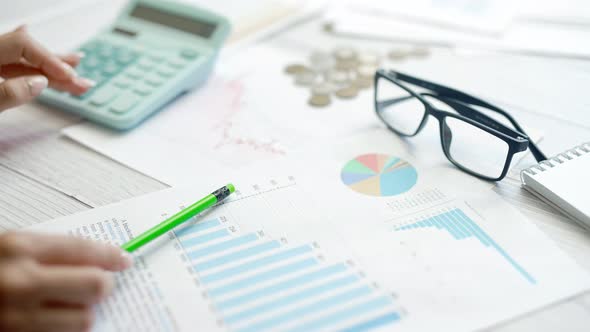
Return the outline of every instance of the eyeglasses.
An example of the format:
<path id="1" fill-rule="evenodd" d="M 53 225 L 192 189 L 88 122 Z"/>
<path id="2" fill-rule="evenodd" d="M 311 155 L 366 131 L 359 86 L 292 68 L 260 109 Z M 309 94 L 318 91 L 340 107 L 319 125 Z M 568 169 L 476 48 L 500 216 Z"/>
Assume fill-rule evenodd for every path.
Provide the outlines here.
<path id="1" fill-rule="evenodd" d="M 389 129 L 401 136 L 414 136 L 424 128 L 430 115 L 434 116 L 439 122 L 440 138 L 443 151 L 448 160 L 460 169 L 479 178 L 490 181 L 499 181 L 505 177 L 514 154 L 530 149 L 537 162 L 548 159 L 529 138 L 517 122 L 507 112 L 480 99 L 454 89 L 394 71 L 379 69 L 375 76 L 375 91 L 374 100 L 376 113 Z M 500 118 L 511 125 L 514 129 L 491 117 Z M 416 88 L 411 89 L 408 84 Z"/>

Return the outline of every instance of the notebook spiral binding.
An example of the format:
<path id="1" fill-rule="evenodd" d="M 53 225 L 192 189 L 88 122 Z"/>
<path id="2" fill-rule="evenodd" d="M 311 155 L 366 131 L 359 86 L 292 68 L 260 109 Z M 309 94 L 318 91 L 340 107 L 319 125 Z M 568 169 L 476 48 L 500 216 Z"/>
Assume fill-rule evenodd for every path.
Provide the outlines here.
<path id="1" fill-rule="evenodd" d="M 587 142 L 565 151 L 555 156 L 523 170 L 522 169 L 521 175 L 526 172 L 531 175 L 535 175 L 539 173 L 543 172 L 555 167 L 568 161 L 579 157 L 587 153 L 590 153 L 590 142 Z"/>

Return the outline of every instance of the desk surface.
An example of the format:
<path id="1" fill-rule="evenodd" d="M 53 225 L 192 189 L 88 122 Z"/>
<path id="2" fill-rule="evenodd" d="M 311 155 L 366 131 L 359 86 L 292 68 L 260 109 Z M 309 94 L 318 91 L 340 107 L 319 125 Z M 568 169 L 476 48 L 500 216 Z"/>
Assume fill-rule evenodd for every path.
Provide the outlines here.
<path id="1" fill-rule="evenodd" d="M 155 191 L 163 189 L 166 185 L 86 148 L 60 135 L 60 129 L 79 122 L 79 118 L 33 104 L 0 114 L 0 229 L 14 229 Z M 590 327 L 590 292 L 495 327 L 490 331 L 588 331 Z M 93 5 L 92 10 L 84 10 L 89 14 L 72 15 L 68 13 L 68 25 L 80 27 L 75 40 L 57 37 L 69 32 L 60 16 L 31 27 L 34 35 L 48 44 L 53 41 L 58 50 L 65 50 L 91 35 L 99 26 L 99 22 L 107 22 L 116 12 L 116 6 Z M 517 115 L 532 126 L 551 129 L 541 146 L 550 154 L 556 153 L 565 148 L 590 138 L 590 129 L 585 127 L 530 112 L 523 112 Z M 561 220 L 543 221 L 532 218 L 534 222 L 576 260 L 590 271 L 590 234 L 582 231 L 577 226 Z M 312 45 L 328 45 L 336 43 L 317 32 L 320 28 L 318 21 L 310 21 L 274 38 L 276 44 L 295 44 L 301 40 L 298 36 L 317 36 Z M 495 190 L 530 216 L 535 216 L 526 210 L 526 201 L 532 197 L 515 198 L 514 193 L 521 190 L 515 183 L 504 182 L 498 185 Z M 590 70 L 590 62 L 581 64 L 576 64 Z"/>

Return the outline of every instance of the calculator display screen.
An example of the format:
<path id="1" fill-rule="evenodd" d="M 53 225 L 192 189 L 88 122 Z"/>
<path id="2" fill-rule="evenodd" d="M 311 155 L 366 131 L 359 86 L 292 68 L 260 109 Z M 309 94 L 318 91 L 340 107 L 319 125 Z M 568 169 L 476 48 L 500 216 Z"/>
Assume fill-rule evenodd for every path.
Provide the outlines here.
<path id="1" fill-rule="evenodd" d="M 204 21 L 201 21 L 194 18 L 174 14 L 162 11 L 155 8 L 139 4 L 130 12 L 130 16 L 162 25 L 170 27 L 202 37 L 207 38 L 211 37 L 216 28 L 216 24 Z"/>

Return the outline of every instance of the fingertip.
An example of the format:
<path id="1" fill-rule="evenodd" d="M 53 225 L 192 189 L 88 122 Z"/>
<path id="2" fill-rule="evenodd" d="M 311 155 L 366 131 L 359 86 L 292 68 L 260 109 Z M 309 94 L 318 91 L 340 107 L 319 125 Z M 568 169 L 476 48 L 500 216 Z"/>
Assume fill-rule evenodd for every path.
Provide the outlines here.
<path id="1" fill-rule="evenodd" d="M 33 76 L 26 79 L 26 83 L 29 88 L 29 93 L 30 91 L 31 96 L 35 97 L 39 95 L 48 85 L 48 80 L 45 76 L 39 75 L 35 75 L 37 76 Z"/>
<path id="2" fill-rule="evenodd" d="M 32 75 L 34 76 L 29 76 L 7 79 L 1 82 L 0 83 L 0 110 L 3 110 L 23 104 L 29 101 L 40 94 L 42 90 L 46 88 L 48 83 L 47 78 L 41 75 Z"/>
<path id="3" fill-rule="evenodd" d="M 65 84 L 70 86 L 69 87 L 68 89 L 72 94 L 77 95 L 81 95 L 85 93 L 96 85 L 96 82 L 90 79 L 89 79 L 82 77 L 75 77 L 71 82 L 71 84 Z"/>
<path id="4" fill-rule="evenodd" d="M 93 80 L 87 78 L 81 77 L 77 77 L 74 81 L 75 84 L 81 88 L 82 88 L 85 90 L 89 89 L 95 86 L 96 84 L 97 83 Z"/>
<path id="5" fill-rule="evenodd" d="M 131 255 L 132 254 L 130 254 L 124 250 L 121 250 L 120 261 L 120 270 L 124 270 L 129 268 L 133 266 L 133 259 Z"/>
<path id="6" fill-rule="evenodd" d="M 126 251 L 120 248 L 121 247 L 111 246 L 112 254 L 112 258 L 110 266 L 110 270 L 115 271 L 121 271 L 125 270 L 129 268 L 133 265 L 133 259 L 131 255 Z"/>

